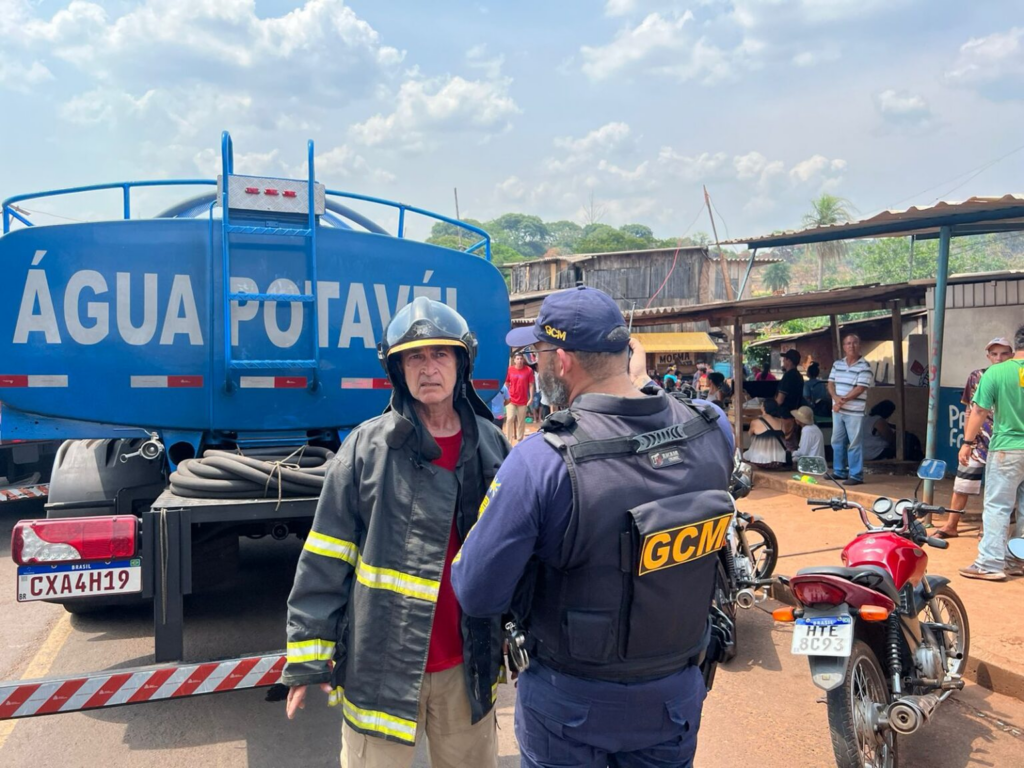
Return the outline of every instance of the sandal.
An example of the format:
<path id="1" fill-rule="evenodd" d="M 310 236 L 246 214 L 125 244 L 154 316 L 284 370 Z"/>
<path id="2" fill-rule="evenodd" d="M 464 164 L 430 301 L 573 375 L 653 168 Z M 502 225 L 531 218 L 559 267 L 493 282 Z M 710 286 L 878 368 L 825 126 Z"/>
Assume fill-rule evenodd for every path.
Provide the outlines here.
<path id="1" fill-rule="evenodd" d="M 959 533 L 949 533 L 941 529 L 935 531 L 934 536 L 940 539 L 951 539 L 959 537 Z"/>

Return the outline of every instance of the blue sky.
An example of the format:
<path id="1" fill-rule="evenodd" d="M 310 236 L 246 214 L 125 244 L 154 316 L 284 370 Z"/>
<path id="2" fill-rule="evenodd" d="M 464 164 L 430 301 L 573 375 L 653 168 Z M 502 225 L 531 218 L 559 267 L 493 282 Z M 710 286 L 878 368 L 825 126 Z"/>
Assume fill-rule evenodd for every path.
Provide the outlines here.
<path id="1" fill-rule="evenodd" d="M 811 198 L 824 190 L 849 198 L 860 213 L 975 195 L 1020 192 L 1024 161 L 1024 8 L 1018 0 L 643 0 L 427 3 L 420 0 L 309 0 L 305 4 L 243 0 L 150 0 L 136 3 L 52 0 L 0 0 L 0 196 L 47 188 L 130 179 L 214 176 L 222 128 L 232 130 L 239 172 L 302 175 L 307 137 L 317 141 L 317 175 L 327 186 L 392 198 L 452 215 L 452 188 L 458 186 L 462 215 L 486 219 L 510 210 L 582 222 L 590 201 L 605 223 L 646 222 L 662 237 L 706 229 L 700 185 L 707 184 L 723 221 L 720 235 L 742 236 L 798 226 Z M 85 219 L 115 210 L 110 196 L 27 203 L 39 222 L 55 222 L 45 212 Z M 180 194 L 142 193 L 136 209 L 152 214 Z"/>

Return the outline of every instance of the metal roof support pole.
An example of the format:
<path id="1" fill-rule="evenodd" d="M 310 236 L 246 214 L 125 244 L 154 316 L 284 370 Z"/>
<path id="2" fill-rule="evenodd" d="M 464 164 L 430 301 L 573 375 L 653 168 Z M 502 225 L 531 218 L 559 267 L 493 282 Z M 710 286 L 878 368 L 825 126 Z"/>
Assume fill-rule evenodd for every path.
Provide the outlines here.
<path id="1" fill-rule="evenodd" d="M 925 454 L 927 459 L 934 459 L 936 455 L 937 429 L 941 375 L 941 364 L 943 348 L 943 337 L 949 264 L 951 228 L 948 224 L 940 228 L 937 271 L 934 299 L 934 307 L 931 357 L 929 369 L 929 397 L 927 417 L 927 428 Z M 932 504 L 934 496 L 934 481 L 925 479 L 923 494 L 924 503 Z"/>
<path id="2" fill-rule="evenodd" d="M 751 255 L 747 265 L 743 279 L 739 287 L 737 299 L 743 299 L 745 289 L 755 261 L 758 249 L 756 247 L 751 250 Z"/>
<path id="3" fill-rule="evenodd" d="M 839 360 L 844 356 L 843 351 L 837 317 L 834 313 L 829 316 L 830 324 L 830 335 L 833 357 L 833 363 Z"/>
<path id="4" fill-rule="evenodd" d="M 744 393 L 743 384 L 744 380 L 742 358 L 743 325 L 741 316 L 734 317 L 732 338 L 733 344 L 732 359 L 733 399 L 733 428 L 735 447 L 742 452 L 743 404 L 743 397 Z"/>
<path id="5" fill-rule="evenodd" d="M 898 413 L 898 418 L 896 424 L 896 461 L 905 461 L 905 443 L 906 421 L 903 342 L 902 303 L 899 299 L 891 303 L 892 311 L 893 359 L 894 370 L 895 402 Z"/>

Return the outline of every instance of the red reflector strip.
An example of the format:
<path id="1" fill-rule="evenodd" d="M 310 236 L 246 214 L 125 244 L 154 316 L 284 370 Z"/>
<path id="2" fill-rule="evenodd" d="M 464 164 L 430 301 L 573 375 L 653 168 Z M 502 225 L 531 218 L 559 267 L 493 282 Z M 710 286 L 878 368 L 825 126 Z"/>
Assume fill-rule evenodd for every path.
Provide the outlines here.
<path id="1" fill-rule="evenodd" d="M 246 187 L 245 189 L 245 193 L 254 195 L 259 194 L 259 188 L 257 187 Z"/>
<path id="2" fill-rule="evenodd" d="M 491 390 L 498 390 L 500 387 L 498 380 L 486 379 L 488 380 L 473 380 L 473 385 L 475 389 Z"/>
<path id="3" fill-rule="evenodd" d="M 391 385 L 388 379 L 384 378 L 341 378 L 341 389 L 390 389 Z"/>
<path id="4" fill-rule="evenodd" d="M 207 663 L 149 667 L 115 673 L 103 672 L 68 678 L 0 685 L 0 720 L 93 709 L 205 694 L 266 687 L 278 683 L 285 663 L 285 655 L 278 653 Z"/>
<path id="5" fill-rule="evenodd" d="M 278 189 L 268 188 L 264 190 L 264 194 L 270 196 L 277 196 L 278 194 Z"/>
<path id="6" fill-rule="evenodd" d="M 307 387 L 309 380 L 305 377 L 272 377 L 250 376 L 241 376 L 239 382 L 240 388 L 281 389 L 303 389 Z"/>
<path id="7" fill-rule="evenodd" d="M 147 375 L 131 376 L 130 381 L 131 388 L 202 388 L 204 380 L 203 376 L 191 375 L 152 376 Z"/>
<path id="8" fill-rule="evenodd" d="M 64 388 L 68 387 L 68 375 L 18 375 L 0 374 L 0 387 L 11 388 Z"/>
<path id="9" fill-rule="evenodd" d="M 297 193 L 295 191 L 291 190 L 287 190 L 283 192 L 283 196 L 287 198 L 295 198 L 297 197 Z"/>

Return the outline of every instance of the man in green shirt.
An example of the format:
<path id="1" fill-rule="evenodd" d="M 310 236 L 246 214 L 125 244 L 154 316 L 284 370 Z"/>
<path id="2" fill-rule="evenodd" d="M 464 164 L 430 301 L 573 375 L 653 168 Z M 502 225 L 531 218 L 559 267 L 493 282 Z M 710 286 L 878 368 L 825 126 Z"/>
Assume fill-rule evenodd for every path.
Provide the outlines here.
<path id="1" fill-rule="evenodd" d="M 985 499 L 983 517 L 984 530 L 977 559 L 973 564 L 960 570 L 961 575 L 970 578 L 997 581 L 1005 580 L 1009 576 L 1024 576 L 1024 563 L 1008 558 L 1007 547 L 1009 521 L 1015 504 L 1019 508 L 1013 537 L 1024 537 L 1024 324 L 1014 335 L 1014 357 L 991 367 L 982 376 L 974 395 L 972 411 L 964 431 L 964 441 L 959 454 L 959 463 L 966 466 L 973 447 L 978 440 L 984 420 L 991 414 L 993 421 L 985 478 Z"/>

